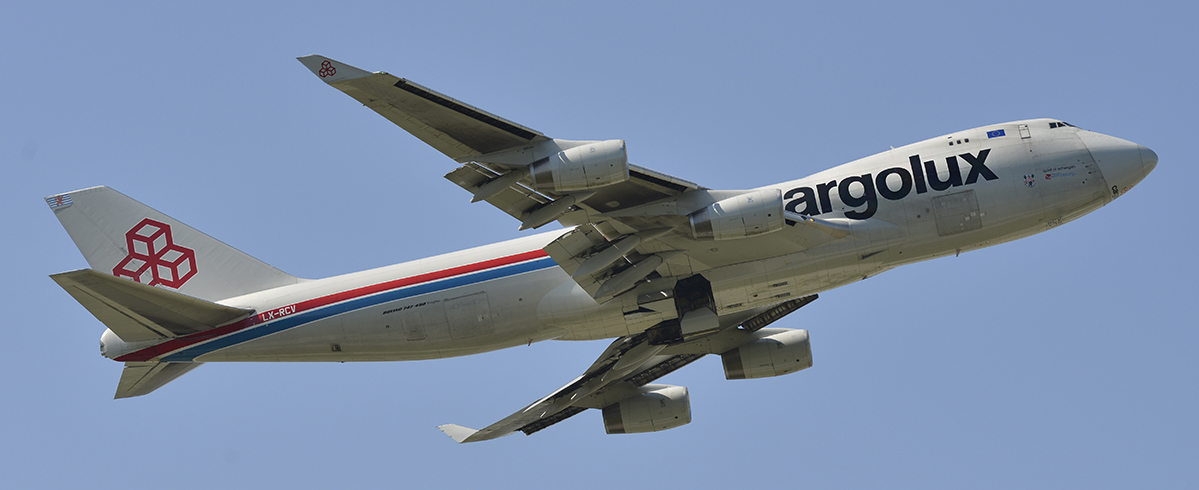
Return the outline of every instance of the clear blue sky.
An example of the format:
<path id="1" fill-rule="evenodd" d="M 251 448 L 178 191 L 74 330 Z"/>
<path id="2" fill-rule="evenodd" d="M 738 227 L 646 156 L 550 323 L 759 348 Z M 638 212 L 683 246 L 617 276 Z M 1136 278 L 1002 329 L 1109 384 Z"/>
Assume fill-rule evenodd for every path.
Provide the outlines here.
<path id="1" fill-rule="evenodd" d="M 2 305 L 8 314 L 0 363 L 0 471 L 6 488 L 262 487 L 538 487 L 617 488 L 645 484 L 723 488 L 1194 488 L 1199 485 L 1199 332 L 1196 328 L 1195 126 L 1199 11 L 1187 2 L 941 2 L 899 7 L 896 2 L 755 3 L 559 2 L 263 2 L 45 2 L 7 2 L 0 10 L 0 45 L 5 46 L 0 112 Z M 310 74 L 294 57 L 314 53 L 399 75 L 562 139 L 626 139 L 633 162 L 717 188 L 746 188 L 789 180 L 896 146 L 966 128 L 1018 119 L 1049 116 L 1146 145 L 1161 156 L 1157 170 L 1126 197 L 1076 222 L 1018 242 L 903 268 L 827 294 L 781 325 L 811 330 L 815 367 L 797 374 L 766 380 L 727 382 L 713 357 L 663 379 L 691 389 L 694 423 L 655 435 L 605 436 L 598 412 L 587 412 L 534 436 L 458 446 L 434 427 L 442 423 L 485 426 L 569 381 L 593 361 L 607 343 L 549 342 L 472 357 L 424 362 L 361 364 L 208 364 L 147 397 L 112 401 L 121 366 L 97 353 L 102 326 L 46 276 L 87 265 L 40 198 L 92 185 L 107 184 L 295 275 L 320 278 L 517 237 L 517 223 L 442 179 L 452 162 Z"/>

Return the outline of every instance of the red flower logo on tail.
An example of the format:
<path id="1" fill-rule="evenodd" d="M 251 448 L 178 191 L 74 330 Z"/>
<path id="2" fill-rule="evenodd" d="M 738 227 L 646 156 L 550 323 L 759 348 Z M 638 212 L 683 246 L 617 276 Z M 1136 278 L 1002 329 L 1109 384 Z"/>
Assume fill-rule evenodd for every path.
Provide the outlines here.
<path id="1" fill-rule="evenodd" d="M 127 277 L 137 282 L 153 286 L 162 285 L 172 288 L 179 288 L 197 273 L 195 250 L 174 244 L 169 224 L 145 218 L 125 234 L 128 255 L 112 271 L 113 275 L 120 277 Z"/>

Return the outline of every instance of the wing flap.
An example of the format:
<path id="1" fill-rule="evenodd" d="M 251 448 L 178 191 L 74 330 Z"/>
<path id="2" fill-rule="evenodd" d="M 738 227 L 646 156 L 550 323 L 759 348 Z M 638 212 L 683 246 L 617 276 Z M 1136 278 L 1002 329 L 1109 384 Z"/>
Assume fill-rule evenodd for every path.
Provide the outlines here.
<path id="1" fill-rule="evenodd" d="M 158 288 L 87 269 L 54 274 L 50 277 L 125 342 L 153 340 L 182 336 L 203 331 L 247 317 L 255 312 L 250 310 L 226 306 L 167 290 Z"/>
<path id="2" fill-rule="evenodd" d="M 520 220 L 531 211 L 550 202 L 550 199 L 521 185 L 513 185 L 484 200 L 509 215 Z M 496 178 L 500 174 L 478 163 L 471 162 L 464 165 L 446 175 L 446 179 L 472 193 L 482 185 L 492 179 Z"/>
<path id="3" fill-rule="evenodd" d="M 563 235 L 543 248 L 579 285 L 597 301 L 602 303 L 637 286 L 641 280 L 656 272 L 663 276 L 670 276 L 676 271 L 691 271 L 686 255 L 654 240 L 670 232 L 671 228 L 646 229 L 636 233 L 616 237 L 611 240 L 593 224 L 583 224 Z"/>

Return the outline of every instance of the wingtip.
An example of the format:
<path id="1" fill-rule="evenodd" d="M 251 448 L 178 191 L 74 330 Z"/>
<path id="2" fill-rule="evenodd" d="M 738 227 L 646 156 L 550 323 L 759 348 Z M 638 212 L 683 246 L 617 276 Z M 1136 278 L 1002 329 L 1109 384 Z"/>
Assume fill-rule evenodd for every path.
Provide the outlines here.
<path id="1" fill-rule="evenodd" d="M 449 436 L 458 443 L 466 442 L 467 439 L 478 431 L 474 429 L 455 424 L 446 424 L 446 425 L 437 426 L 442 432 Z"/>
<path id="2" fill-rule="evenodd" d="M 296 57 L 300 62 L 317 76 L 327 83 L 366 77 L 371 75 L 371 73 L 353 66 L 340 62 L 318 54 Z"/>

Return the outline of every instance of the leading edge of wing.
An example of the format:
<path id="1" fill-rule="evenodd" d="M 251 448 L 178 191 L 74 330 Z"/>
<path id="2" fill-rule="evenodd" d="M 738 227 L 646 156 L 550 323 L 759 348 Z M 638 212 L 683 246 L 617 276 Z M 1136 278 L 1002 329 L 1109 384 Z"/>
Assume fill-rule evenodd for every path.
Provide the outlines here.
<path id="1" fill-rule="evenodd" d="M 458 161 L 476 156 L 513 148 L 549 139 L 539 132 L 405 79 L 383 72 L 372 73 L 320 55 L 310 55 L 296 58 L 323 81 L 353 98 L 442 153 Z"/>

